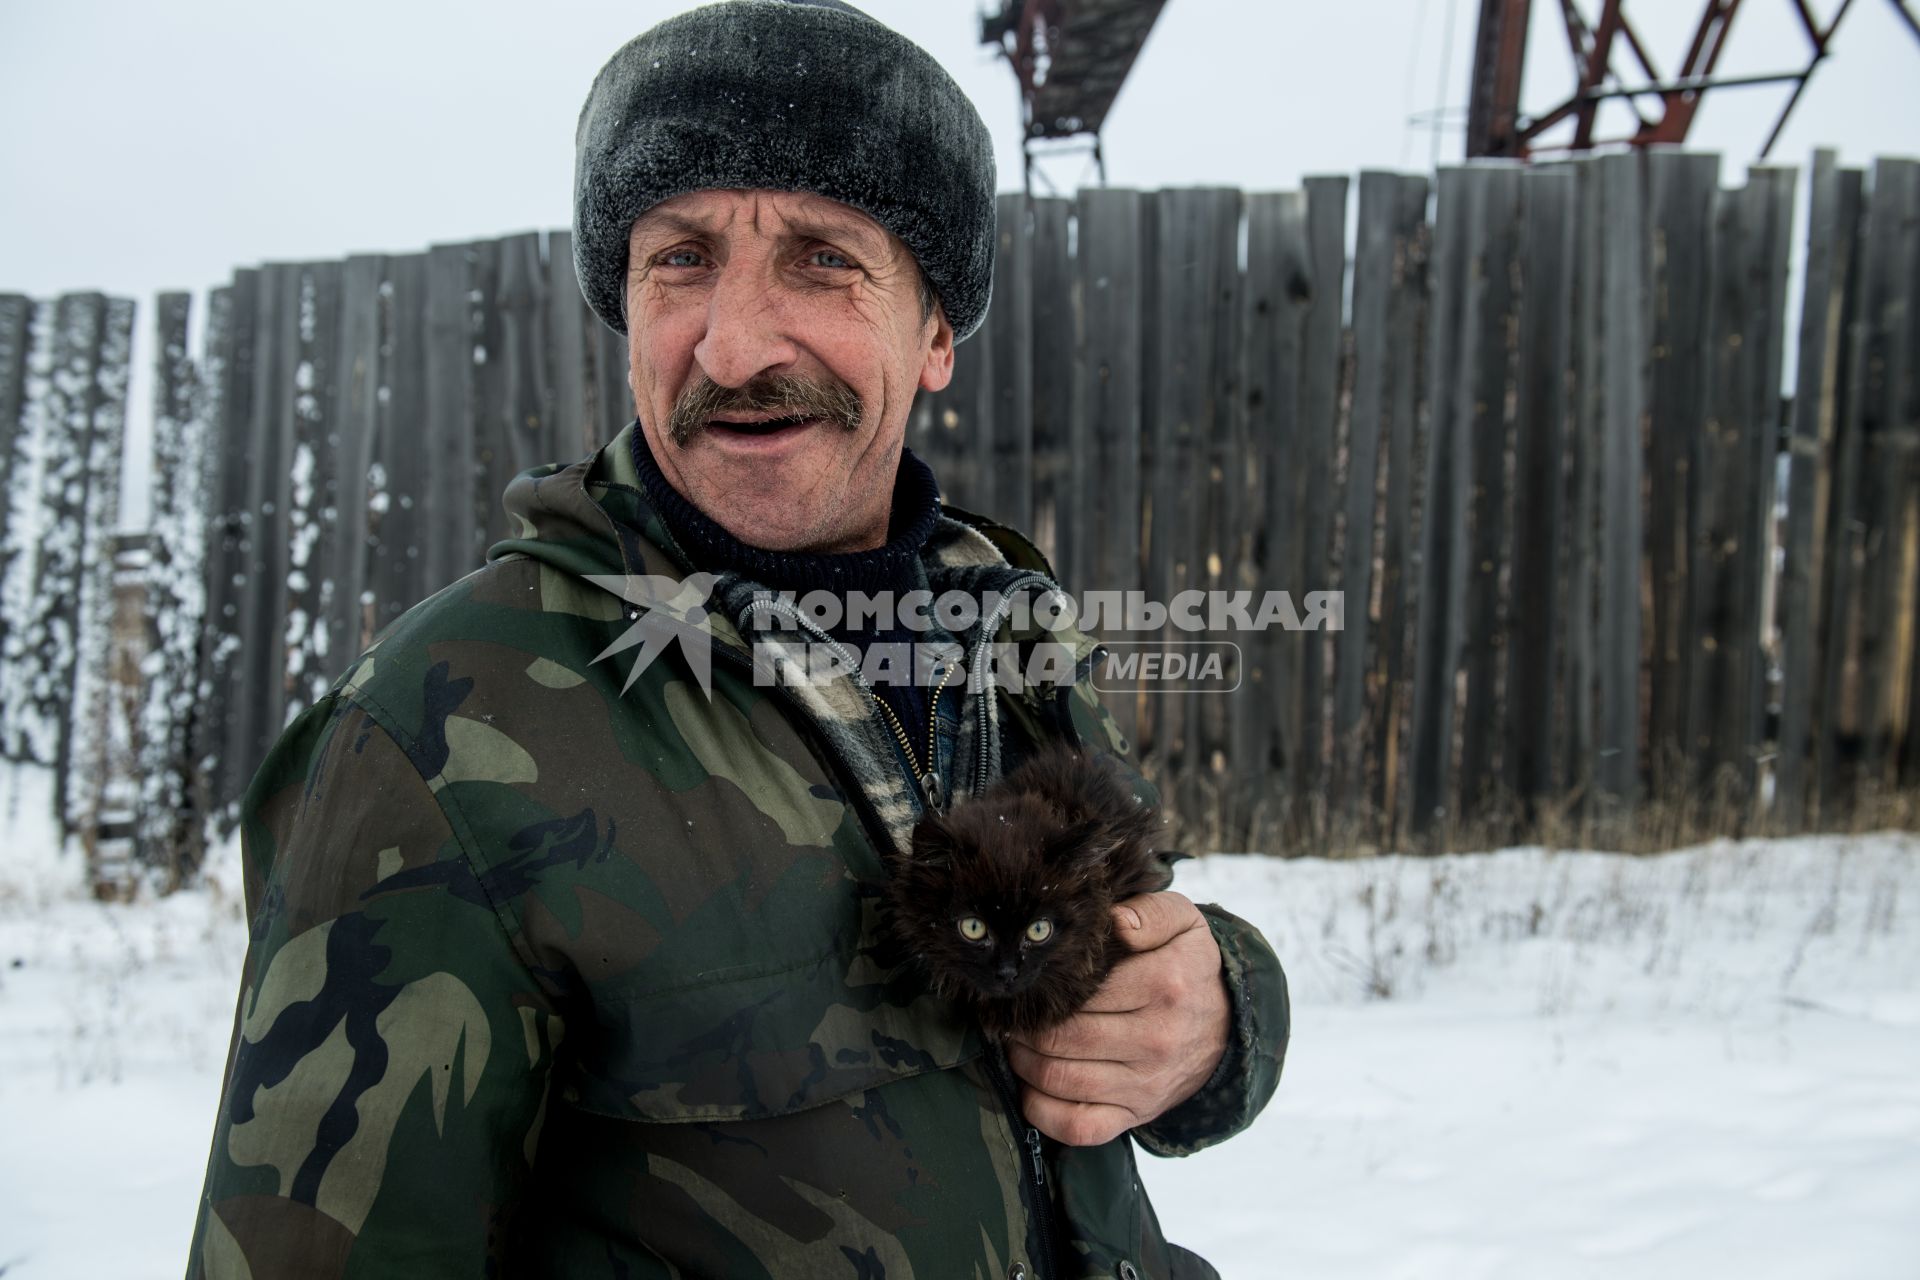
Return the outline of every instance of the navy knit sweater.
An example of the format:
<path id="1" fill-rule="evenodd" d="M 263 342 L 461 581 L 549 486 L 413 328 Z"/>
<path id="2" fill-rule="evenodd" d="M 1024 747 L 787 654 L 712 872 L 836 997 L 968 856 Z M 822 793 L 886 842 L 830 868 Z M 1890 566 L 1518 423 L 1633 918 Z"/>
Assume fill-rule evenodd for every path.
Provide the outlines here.
<path id="1" fill-rule="evenodd" d="M 909 449 L 903 448 L 895 479 L 887 542 L 881 547 L 859 552 L 826 554 L 772 551 L 741 542 L 674 489 L 657 465 L 639 425 L 631 433 L 634 463 L 648 498 L 696 569 L 738 573 L 772 590 L 804 593 L 822 589 L 843 596 L 849 592 L 892 592 L 895 599 L 925 583 L 917 558 L 939 519 L 939 490 L 931 469 Z M 927 688 L 906 682 L 874 684 L 874 689 L 898 717 L 917 753 L 924 753 L 930 711 Z M 869 643 L 922 643 L 929 637 L 901 627 L 896 616 L 888 627 L 848 628 L 844 620 L 828 633 L 860 655 Z"/>

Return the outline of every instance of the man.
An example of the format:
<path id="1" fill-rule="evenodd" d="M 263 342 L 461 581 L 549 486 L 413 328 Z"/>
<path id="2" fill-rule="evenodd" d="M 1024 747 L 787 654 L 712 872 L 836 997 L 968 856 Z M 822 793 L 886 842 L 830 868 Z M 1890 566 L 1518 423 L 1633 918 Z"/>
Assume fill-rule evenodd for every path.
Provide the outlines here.
<path id="1" fill-rule="evenodd" d="M 957 343 L 980 323 L 992 274 L 994 173 L 985 128 L 946 73 L 912 43 L 834 0 L 730 0 L 671 19 L 622 48 L 597 78 L 579 122 L 574 251 L 583 291 L 602 320 L 628 335 L 637 420 L 587 460 L 524 473 L 506 494 L 520 535 L 491 549 L 489 564 L 409 611 L 279 741 L 250 787 L 243 814 L 252 940 L 189 1275 L 237 1276 L 1159 1277 L 1212 1273 L 1163 1239 L 1134 1169 L 1132 1144 L 1183 1155 L 1245 1128 L 1273 1091 L 1286 1038 L 1285 978 L 1255 929 L 1169 892 L 1125 903 L 1116 925 L 1133 950 L 1084 1012 L 1052 1033 L 1001 1048 L 874 946 L 882 847 L 900 846 L 925 807 L 977 789 L 1045 736 L 1120 745 L 1087 688 L 1089 642 L 997 615 L 931 633 L 976 672 L 991 645 L 1066 644 L 1077 680 L 1014 689 L 936 669 L 927 684 L 873 686 L 846 670 L 773 686 L 757 679 L 808 643 L 834 648 L 906 634 L 900 624 L 812 627 L 763 604 L 768 590 L 965 592 L 979 599 L 1050 584 L 1044 560 L 1017 532 L 940 506 L 932 476 L 901 444 L 913 395 L 947 384 Z M 643 638 L 645 663 L 599 658 Z"/>

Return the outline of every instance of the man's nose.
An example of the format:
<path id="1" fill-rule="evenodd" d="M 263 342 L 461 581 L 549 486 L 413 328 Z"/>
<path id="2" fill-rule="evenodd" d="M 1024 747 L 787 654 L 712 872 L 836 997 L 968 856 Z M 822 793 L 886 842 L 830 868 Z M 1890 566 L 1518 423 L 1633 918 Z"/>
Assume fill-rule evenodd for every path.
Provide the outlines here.
<path id="1" fill-rule="evenodd" d="M 693 354 L 708 377 L 720 386 L 739 387 L 764 373 L 783 370 L 797 359 L 797 348 L 785 331 L 785 310 L 763 276 L 756 272 L 721 268 L 709 298 L 706 330 Z"/>

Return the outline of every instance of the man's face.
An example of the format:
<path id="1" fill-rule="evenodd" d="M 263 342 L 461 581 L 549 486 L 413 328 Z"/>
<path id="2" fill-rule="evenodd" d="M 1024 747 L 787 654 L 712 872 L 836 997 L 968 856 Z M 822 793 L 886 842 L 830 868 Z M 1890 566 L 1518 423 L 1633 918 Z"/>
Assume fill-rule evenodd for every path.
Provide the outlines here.
<path id="1" fill-rule="evenodd" d="M 768 549 L 839 552 L 883 545 L 905 424 L 916 389 L 941 390 L 952 376 L 953 334 L 940 310 L 923 320 L 919 270 L 906 247 L 876 222 L 848 206 L 811 194 L 762 191 L 700 191 L 668 199 L 641 216 L 631 229 L 627 303 L 631 387 L 646 439 L 664 475 L 680 494 L 746 544 Z"/>

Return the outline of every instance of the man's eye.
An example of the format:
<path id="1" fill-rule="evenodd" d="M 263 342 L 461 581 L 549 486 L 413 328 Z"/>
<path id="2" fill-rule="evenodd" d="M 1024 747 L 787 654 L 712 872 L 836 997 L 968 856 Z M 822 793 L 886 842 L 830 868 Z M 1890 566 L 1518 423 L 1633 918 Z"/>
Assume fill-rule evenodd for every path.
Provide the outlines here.
<path id="1" fill-rule="evenodd" d="M 844 255 L 829 249 L 820 249 L 812 252 L 809 257 L 809 262 L 814 265 L 831 269 L 850 269 L 854 264 Z"/>
<path id="2" fill-rule="evenodd" d="M 701 255 L 692 249 L 675 249 L 661 255 L 655 260 L 658 265 L 669 267 L 696 267 L 701 265 Z"/>

